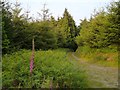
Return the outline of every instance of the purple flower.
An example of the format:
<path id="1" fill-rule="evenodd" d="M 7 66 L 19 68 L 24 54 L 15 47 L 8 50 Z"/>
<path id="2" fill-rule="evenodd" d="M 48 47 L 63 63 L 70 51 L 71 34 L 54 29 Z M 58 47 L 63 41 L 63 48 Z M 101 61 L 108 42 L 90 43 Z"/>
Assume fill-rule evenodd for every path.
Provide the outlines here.
<path id="1" fill-rule="evenodd" d="M 34 55 L 33 54 L 30 60 L 30 72 L 32 75 L 33 65 Z"/>

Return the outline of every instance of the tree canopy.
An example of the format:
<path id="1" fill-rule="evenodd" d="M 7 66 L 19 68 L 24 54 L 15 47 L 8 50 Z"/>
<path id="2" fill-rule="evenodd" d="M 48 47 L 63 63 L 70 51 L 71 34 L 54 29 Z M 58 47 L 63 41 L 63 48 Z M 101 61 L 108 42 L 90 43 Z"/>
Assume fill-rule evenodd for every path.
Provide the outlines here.
<path id="1" fill-rule="evenodd" d="M 75 51 L 76 50 L 78 46 L 82 46 L 86 45 L 93 48 L 99 48 L 108 47 L 112 45 L 118 45 L 120 38 L 119 39 L 120 29 L 120 1 L 116 2 L 112 2 L 107 8 L 107 11 L 102 10 L 98 11 L 92 15 L 90 20 L 85 19 L 81 20 L 80 26 L 76 26 L 76 24 L 72 16 L 66 8 L 65 9 L 62 17 L 58 17 L 57 21 L 45 6 L 45 4 L 42 10 L 42 13 L 38 13 L 41 18 L 40 20 L 34 20 L 31 18 L 27 18 L 29 17 L 28 13 L 26 16 L 26 13 L 22 13 L 22 9 L 20 5 L 22 5 L 20 3 L 16 2 L 12 8 L 8 1 L 7 3 L 6 1 L 2 3 L 2 38 L 2 49 L 4 54 L 8 51 L 15 49 L 31 49 L 31 44 L 32 38 L 35 38 L 35 48 L 38 49 L 43 49 L 43 50 L 59 48 L 69 48 Z"/>
<path id="2" fill-rule="evenodd" d="M 79 36 L 76 37 L 76 41 L 78 45 L 86 45 L 93 48 L 101 48 L 108 47 L 112 45 L 113 45 L 117 46 L 119 42 L 120 22 L 120 18 L 118 17 L 120 17 L 119 13 L 120 9 L 119 6 L 120 8 L 120 1 L 116 2 L 112 2 L 108 7 L 107 12 L 104 11 L 104 9 L 99 11 L 95 13 L 90 20 L 85 20 L 87 19 L 82 20 L 81 24 L 80 25 L 80 31 Z"/>

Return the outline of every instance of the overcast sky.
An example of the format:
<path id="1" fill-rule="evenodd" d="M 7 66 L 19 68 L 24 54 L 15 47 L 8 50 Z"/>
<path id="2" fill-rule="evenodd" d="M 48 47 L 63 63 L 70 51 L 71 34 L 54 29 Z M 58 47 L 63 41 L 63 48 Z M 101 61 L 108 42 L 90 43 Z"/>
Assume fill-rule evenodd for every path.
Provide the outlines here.
<path id="1" fill-rule="evenodd" d="M 58 15 L 60 18 L 63 14 L 65 8 L 67 8 L 69 12 L 73 17 L 77 25 L 80 23 L 80 19 L 84 19 L 86 17 L 88 19 L 89 19 L 94 10 L 94 9 L 98 9 L 97 10 L 101 8 L 101 7 L 105 7 L 112 1 L 114 0 L 18 0 L 18 2 L 22 3 L 21 4 L 21 8 L 22 7 L 24 11 L 28 9 L 30 11 L 30 15 L 35 17 L 39 16 L 37 14 L 37 12 L 40 12 L 43 7 L 44 2 L 45 3 L 47 4 L 46 7 L 47 9 L 48 7 L 50 14 L 51 12 L 53 16 L 57 19 Z M 17 0 L 9 0 L 10 2 L 15 3 L 16 1 Z"/>

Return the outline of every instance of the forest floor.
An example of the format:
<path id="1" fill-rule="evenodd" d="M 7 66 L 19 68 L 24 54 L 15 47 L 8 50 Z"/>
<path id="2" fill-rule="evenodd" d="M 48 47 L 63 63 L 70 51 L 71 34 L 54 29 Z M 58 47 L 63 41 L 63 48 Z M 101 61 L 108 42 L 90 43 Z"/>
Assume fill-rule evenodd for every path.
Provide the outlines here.
<path id="1" fill-rule="evenodd" d="M 88 79 L 88 82 L 89 88 L 118 88 L 118 68 L 116 67 L 108 67 L 100 66 L 86 62 L 84 62 L 86 61 L 82 59 L 75 56 L 74 53 L 69 53 L 69 57 L 72 58 L 74 58 L 79 63 L 80 67 L 82 67 L 85 71 L 87 75 Z"/>

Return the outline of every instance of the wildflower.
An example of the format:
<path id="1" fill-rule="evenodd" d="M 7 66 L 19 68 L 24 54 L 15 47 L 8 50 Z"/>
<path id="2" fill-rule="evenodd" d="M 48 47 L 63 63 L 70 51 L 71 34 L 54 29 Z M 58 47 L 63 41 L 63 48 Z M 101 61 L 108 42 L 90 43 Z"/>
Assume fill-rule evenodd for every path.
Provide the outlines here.
<path id="1" fill-rule="evenodd" d="M 30 60 L 30 72 L 32 75 L 33 65 L 34 55 L 33 54 Z"/>
<path id="2" fill-rule="evenodd" d="M 32 55 L 30 61 L 30 74 L 32 74 L 33 69 L 34 57 L 34 39 L 33 37 L 32 44 Z"/>

